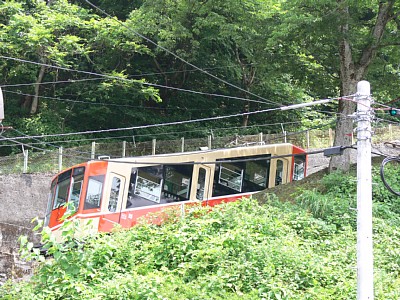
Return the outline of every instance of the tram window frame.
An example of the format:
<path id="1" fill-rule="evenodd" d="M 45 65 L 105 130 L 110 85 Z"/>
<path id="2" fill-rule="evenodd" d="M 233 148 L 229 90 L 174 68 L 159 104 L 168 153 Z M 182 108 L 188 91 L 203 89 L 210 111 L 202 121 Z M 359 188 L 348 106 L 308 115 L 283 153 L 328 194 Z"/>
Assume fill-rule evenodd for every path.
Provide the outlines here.
<path id="1" fill-rule="evenodd" d="M 196 199 L 201 201 L 204 200 L 205 192 L 205 187 L 207 175 L 207 171 L 205 168 L 201 167 L 198 170 L 198 177 L 196 189 Z"/>
<path id="2" fill-rule="evenodd" d="M 296 156 L 294 157 L 293 168 L 293 180 L 296 181 L 303 179 L 305 176 L 305 168 L 306 156 L 304 155 L 300 155 L 302 156 Z M 301 162 L 302 163 L 297 163 L 297 162 Z"/>
<path id="3" fill-rule="evenodd" d="M 68 198 L 68 202 L 71 202 L 73 206 L 68 205 L 68 210 L 72 212 L 76 212 L 78 210 L 80 203 L 82 191 L 84 176 L 85 167 L 79 167 L 73 169 L 73 175 L 72 175 L 70 191 Z"/>
<path id="4" fill-rule="evenodd" d="M 121 188 L 121 180 L 119 177 L 113 176 L 111 184 L 109 200 L 108 205 L 108 211 L 111 212 L 116 212 L 117 210 L 118 202 L 120 194 Z"/>
<path id="5" fill-rule="evenodd" d="M 276 162 L 275 179 L 275 186 L 282 185 L 284 180 L 283 181 L 284 170 L 284 166 L 285 162 L 283 160 L 279 159 L 277 159 Z"/>
<path id="6" fill-rule="evenodd" d="M 50 220 L 50 216 L 52 211 L 54 197 L 55 195 L 55 191 L 57 183 L 58 178 L 55 178 L 52 182 L 50 188 L 50 192 L 48 196 L 48 201 L 46 209 L 46 213 L 44 223 L 45 226 L 48 226 Z"/>
<path id="7" fill-rule="evenodd" d="M 102 196 L 103 192 L 104 182 L 105 175 L 99 175 L 95 176 L 90 176 L 88 179 L 87 189 L 84 204 L 84 210 L 100 208 L 101 204 Z M 95 188 L 95 193 L 92 194 L 94 195 L 88 195 L 91 191 L 92 187 L 95 182 L 98 183 L 98 188 Z M 96 198 L 97 203 L 93 203 L 87 198 L 90 196 Z"/>

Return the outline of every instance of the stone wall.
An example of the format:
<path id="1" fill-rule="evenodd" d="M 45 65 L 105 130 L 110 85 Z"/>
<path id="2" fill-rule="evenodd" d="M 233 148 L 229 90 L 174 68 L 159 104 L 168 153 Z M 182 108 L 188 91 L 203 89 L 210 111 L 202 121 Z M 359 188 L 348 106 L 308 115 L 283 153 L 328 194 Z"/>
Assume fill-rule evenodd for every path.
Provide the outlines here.
<path id="1" fill-rule="evenodd" d="M 0 175 L 0 282 L 8 278 L 20 278 L 30 274 L 30 266 L 19 259 L 18 252 L 19 246 L 18 237 L 21 235 L 28 235 L 32 241 L 37 241 L 38 237 L 33 234 L 31 229 L 36 225 L 30 222 L 36 217 L 43 219 L 45 213 L 48 191 L 53 174 L 23 174 L 21 175 Z"/>

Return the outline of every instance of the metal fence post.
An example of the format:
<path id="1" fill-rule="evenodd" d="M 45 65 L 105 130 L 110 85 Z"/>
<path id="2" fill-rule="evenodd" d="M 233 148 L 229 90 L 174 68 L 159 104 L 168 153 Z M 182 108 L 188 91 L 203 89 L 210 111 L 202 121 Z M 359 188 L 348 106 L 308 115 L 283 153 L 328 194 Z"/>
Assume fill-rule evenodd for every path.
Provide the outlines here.
<path id="1" fill-rule="evenodd" d="M 126 155 L 126 141 L 123 141 L 122 144 L 122 157 L 125 157 Z"/>
<path id="2" fill-rule="evenodd" d="M 156 151 L 156 139 L 152 139 L 152 155 L 155 155 Z"/>
<path id="3" fill-rule="evenodd" d="M 28 150 L 24 150 L 23 148 L 24 161 L 23 168 L 23 172 L 24 174 L 28 172 L 28 158 L 29 154 Z"/>
<path id="4" fill-rule="evenodd" d="M 212 137 L 210 134 L 208 137 L 208 149 L 211 149 L 212 147 Z"/>
<path id="5" fill-rule="evenodd" d="M 96 142 L 92 142 L 91 153 L 91 159 L 93 160 L 95 157 L 95 152 L 96 148 L 95 150 Z"/>
<path id="6" fill-rule="evenodd" d="M 63 147 L 61 147 L 59 148 L 58 163 L 58 171 L 61 171 L 62 169 L 63 153 Z"/>
<path id="7" fill-rule="evenodd" d="M 259 144 L 262 145 L 263 143 L 263 133 L 262 132 L 258 134 L 260 135 L 258 136 L 259 138 Z"/>
<path id="8" fill-rule="evenodd" d="M 183 136 L 181 139 L 181 152 L 185 152 L 185 139 Z"/>

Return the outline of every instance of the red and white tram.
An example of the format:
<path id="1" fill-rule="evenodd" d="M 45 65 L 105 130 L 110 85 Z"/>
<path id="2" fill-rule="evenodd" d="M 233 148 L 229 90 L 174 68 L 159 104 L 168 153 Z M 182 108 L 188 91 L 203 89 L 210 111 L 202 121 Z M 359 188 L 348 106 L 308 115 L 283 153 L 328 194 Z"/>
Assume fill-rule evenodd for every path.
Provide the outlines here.
<path id="1" fill-rule="evenodd" d="M 45 225 L 50 227 L 55 234 L 62 225 L 64 215 L 67 209 L 71 210 L 68 215 L 85 223 L 90 219 L 90 232 L 107 232 L 112 230 L 117 224 L 125 229 L 137 225 L 138 219 L 152 213 L 160 211 L 168 207 L 182 207 L 196 203 L 211 206 L 224 202 L 234 201 L 240 198 L 249 196 L 253 193 L 278 185 L 301 179 L 306 176 L 307 156 L 305 150 L 288 143 L 201 151 L 90 161 L 72 167 L 56 175 L 52 181 L 45 219 Z"/>

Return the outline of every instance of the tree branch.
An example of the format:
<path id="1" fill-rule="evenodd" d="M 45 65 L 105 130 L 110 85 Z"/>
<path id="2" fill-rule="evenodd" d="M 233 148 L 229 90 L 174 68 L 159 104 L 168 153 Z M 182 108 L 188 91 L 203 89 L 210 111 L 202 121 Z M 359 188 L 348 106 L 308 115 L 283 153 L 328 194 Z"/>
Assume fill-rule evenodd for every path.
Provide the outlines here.
<path id="1" fill-rule="evenodd" d="M 372 36 L 372 40 L 369 46 L 366 47 L 363 51 L 357 67 L 360 71 L 359 74 L 363 74 L 369 65 L 376 54 L 377 50 L 379 46 L 384 33 L 384 29 L 393 16 L 393 7 L 396 0 L 391 0 L 386 3 L 380 2 L 376 22 L 373 29 Z"/>

